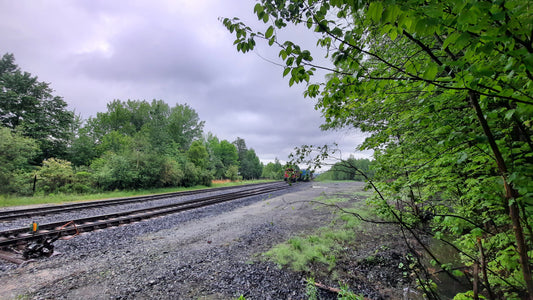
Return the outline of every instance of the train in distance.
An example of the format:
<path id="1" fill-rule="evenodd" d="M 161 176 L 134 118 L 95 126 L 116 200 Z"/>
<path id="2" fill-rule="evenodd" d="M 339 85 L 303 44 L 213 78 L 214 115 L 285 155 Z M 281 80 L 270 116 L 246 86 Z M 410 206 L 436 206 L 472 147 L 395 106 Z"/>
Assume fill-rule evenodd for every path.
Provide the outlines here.
<path id="1" fill-rule="evenodd" d="M 284 181 L 290 182 L 303 181 L 308 181 L 312 179 L 312 172 L 308 170 L 296 170 L 293 168 L 286 168 L 284 174 Z"/>

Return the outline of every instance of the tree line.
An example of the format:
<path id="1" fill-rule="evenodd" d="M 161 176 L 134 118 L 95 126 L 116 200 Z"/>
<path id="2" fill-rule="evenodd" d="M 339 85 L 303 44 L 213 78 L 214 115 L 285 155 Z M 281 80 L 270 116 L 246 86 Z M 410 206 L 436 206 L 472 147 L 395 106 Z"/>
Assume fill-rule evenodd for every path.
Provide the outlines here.
<path id="1" fill-rule="evenodd" d="M 373 161 L 368 159 L 357 159 L 352 156 L 351 155 L 348 159 L 339 161 L 332 165 L 330 169 L 323 173 L 317 177 L 321 180 L 343 180 L 360 181 L 364 181 L 374 176 L 374 171 L 372 167 Z M 362 175 L 364 172 L 365 176 Z"/>
<path id="2" fill-rule="evenodd" d="M 213 179 L 257 179 L 261 177 L 282 179 L 282 165 L 277 161 L 263 166 L 253 149 L 248 148 L 244 139 L 238 137 L 235 141 L 221 140 L 210 132 L 204 134 L 204 123 L 193 108 L 186 104 L 169 105 L 161 100 L 146 101 L 142 100 L 114 100 L 107 104 L 107 111 L 98 113 L 85 121 L 68 109 L 66 102 L 60 96 L 54 96 L 49 84 L 38 80 L 36 76 L 22 70 L 16 65 L 14 55 L 7 53 L 2 56 L 0 65 L 0 193 L 5 194 L 31 195 L 35 193 L 84 193 L 103 190 L 132 189 L 203 185 L 210 186 Z"/>
<path id="3" fill-rule="evenodd" d="M 366 133 L 368 137 L 359 148 L 373 150 L 375 176 L 369 183 L 376 193 L 372 201 L 378 215 L 398 224 L 399 234 L 410 248 L 421 247 L 431 259 L 433 271 L 418 263 L 420 257 L 414 249 L 412 269 L 420 288 L 428 298 L 439 299 L 432 273 L 443 273 L 460 282 L 466 282 L 469 292 L 456 294 L 456 299 L 533 299 L 532 253 L 533 245 L 533 34 L 533 18 L 530 1 L 515 0 L 501 1 L 466 0 L 462 1 L 374 0 L 365 1 L 341 0 L 291 0 L 269 1 L 263 0 L 255 5 L 254 12 L 266 25 L 266 30 L 254 30 L 236 18 L 220 20 L 234 34 L 236 49 L 244 53 L 252 50 L 260 39 L 279 49 L 279 56 L 284 62 L 283 76 L 288 76 L 289 85 L 302 82 L 307 85 L 305 95 L 316 100 L 316 108 L 324 115 L 323 129 L 353 128 Z M 281 40 L 281 32 L 293 27 L 314 32 L 317 46 L 323 48 L 331 65 L 318 64 L 313 58 L 313 49 L 305 49 L 293 40 Z M 423 234 L 439 240 L 460 257 L 459 265 L 451 265 L 431 251 L 422 238 Z M 320 153 L 307 161 L 318 165 L 331 148 L 303 146 L 293 155 L 297 161 L 314 151 Z M 317 70 L 329 72 L 324 80 L 312 81 Z"/>

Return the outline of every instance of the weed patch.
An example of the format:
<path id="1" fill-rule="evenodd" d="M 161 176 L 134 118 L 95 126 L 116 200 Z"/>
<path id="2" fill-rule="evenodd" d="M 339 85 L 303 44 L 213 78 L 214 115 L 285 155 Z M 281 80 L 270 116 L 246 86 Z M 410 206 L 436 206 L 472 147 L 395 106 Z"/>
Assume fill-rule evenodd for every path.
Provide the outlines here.
<path id="1" fill-rule="evenodd" d="M 351 208 L 340 211 L 335 209 L 332 212 L 338 214 L 329 225 L 317 229 L 315 233 L 311 235 L 303 237 L 302 236 L 294 237 L 283 243 L 277 245 L 264 254 L 266 257 L 277 263 L 279 267 L 287 266 L 296 271 L 303 271 L 313 273 L 311 269 L 311 264 L 321 264 L 331 273 L 336 265 L 336 256 L 337 252 L 356 238 L 355 229 L 359 227 L 361 223 L 360 219 L 353 214 L 351 214 L 351 210 L 357 211 L 358 215 L 362 213 L 362 209 L 367 209 L 359 203 L 348 203 Z M 346 203 L 350 199 L 335 197 L 329 198 L 324 195 L 314 201 L 325 204 L 322 208 L 341 203 Z M 316 207 L 319 209 L 320 205 Z"/>

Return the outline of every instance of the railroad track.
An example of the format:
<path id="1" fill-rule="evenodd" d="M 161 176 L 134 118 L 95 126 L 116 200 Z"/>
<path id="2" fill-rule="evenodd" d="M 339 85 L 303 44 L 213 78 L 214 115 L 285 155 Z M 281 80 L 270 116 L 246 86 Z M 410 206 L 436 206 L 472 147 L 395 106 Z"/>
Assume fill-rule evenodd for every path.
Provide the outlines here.
<path id="1" fill-rule="evenodd" d="M 53 253 L 53 247 L 52 243 L 58 239 L 70 237 L 83 233 L 105 228 L 128 224 L 156 217 L 180 212 L 238 199 L 277 191 L 285 189 L 290 186 L 282 182 L 265 185 L 259 185 L 249 189 L 184 201 L 178 203 L 168 204 L 122 212 L 94 216 L 39 225 L 39 230 L 31 232 L 28 227 L 12 229 L 0 232 L 0 249 L 4 249 L 0 254 L 0 258 L 17 263 L 23 262 L 22 258 L 28 258 L 46 255 L 47 257 Z M 10 256 L 9 251 L 23 255 L 21 257 Z"/>
<path id="2" fill-rule="evenodd" d="M 237 188 L 235 185 L 230 187 L 226 187 L 188 191 L 175 192 L 153 195 L 131 197 L 115 199 L 92 201 L 56 205 L 39 207 L 5 210 L 0 210 L 0 222 L 45 215 L 54 214 L 78 210 L 96 208 L 108 206 L 129 204 L 133 203 L 159 200 L 168 198 L 185 196 L 211 192 L 215 192 Z M 278 181 L 273 183 L 265 183 L 253 184 L 237 187 L 252 188 L 262 186 L 275 185 L 280 183 Z"/>

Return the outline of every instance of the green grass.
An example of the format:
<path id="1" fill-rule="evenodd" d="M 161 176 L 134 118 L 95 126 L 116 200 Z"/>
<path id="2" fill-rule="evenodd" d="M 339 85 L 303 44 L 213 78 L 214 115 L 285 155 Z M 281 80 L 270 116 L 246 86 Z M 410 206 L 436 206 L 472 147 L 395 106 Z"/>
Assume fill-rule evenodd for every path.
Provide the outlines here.
<path id="1" fill-rule="evenodd" d="M 251 181 L 226 182 L 222 183 L 213 183 L 211 187 L 201 186 L 197 186 L 186 188 L 182 187 L 176 188 L 166 188 L 142 190 L 114 191 L 89 194 L 60 194 L 40 195 L 36 195 L 32 197 L 25 197 L 5 195 L 0 195 L 0 207 L 6 207 L 23 205 L 46 204 L 56 204 L 70 202 L 96 200 L 115 198 L 120 198 L 145 195 L 157 194 L 174 192 L 212 188 L 231 186 L 235 186 L 247 184 L 262 183 L 271 182 L 271 180 L 255 180 Z"/>
<path id="2" fill-rule="evenodd" d="M 372 213 L 370 209 L 364 201 L 357 201 L 343 211 L 335 210 L 336 216 L 329 225 L 317 229 L 314 234 L 307 236 L 300 236 L 294 237 L 283 243 L 277 245 L 263 255 L 277 263 L 280 267 L 287 266 L 293 270 L 310 272 L 311 263 L 319 263 L 324 264 L 330 273 L 336 267 L 336 253 L 356 238 L 355 232 L 361 228 L 362 221 L 355 214 L 365 218 L 372 219 Z M 322 196 L 314 200 L 327 204 L 344 203 L 348 199 L 337 196 L 329 198 Z M 317 209 L 322 208 L 318 204 Z"/>
<path id="3" fill-rule="evenodd" d="M 326 228 L 325 227 L 320 229 L 317 234 L 304 237 L 293 237 L 286 242 L 278 245 L 268 251 L 265 255 L 273 260 L 280 266 L 288 266 L 292 269 L 298 271 L 309 271 L 310 264 L 314 262 L 318 263 L 325 264 L 330 272 L 336 265 L 336 259 L 334 253 L 343 243 L 355 238 L 355 234 L 350 230 Z"/>
<path id="4" fill-rule="evenodd" d="M 373 195 L 374 193 L 374 191 L 372 190 L 368 190 L 364 191 L 360 191 L 352 193 L 353 196 L 358 197 L 369 197 Z"/>
<path id="5" fill-rule="evenodd" d="M 320 263 L 326 265 L 329 271 L 333 270 L 336 265 L 336 261 L 335 252 L 343 247 L 342 246 L 355 238 L 354 228 L 360 225 L 360 221 L 353 216 L 342 213 L 342 218 L 337 219 L 329 226 L 321 227 L 313 234 L 305 237 L 299 236 L 291 238 L 286 242 L 275 246 L 264 255 L 275 262 L 280 266 L 287 266 L 296 271 L 310 271 L 310 263 Z M 339 223 L 343 224 L 340 227 Z"/>

